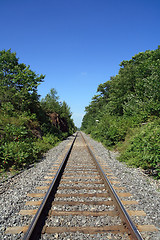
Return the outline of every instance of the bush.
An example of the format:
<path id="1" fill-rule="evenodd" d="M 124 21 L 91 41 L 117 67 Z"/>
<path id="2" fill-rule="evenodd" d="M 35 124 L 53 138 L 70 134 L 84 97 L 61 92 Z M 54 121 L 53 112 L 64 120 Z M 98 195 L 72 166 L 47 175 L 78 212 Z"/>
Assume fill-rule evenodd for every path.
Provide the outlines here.
<path id="1" fill-rule="evenodd" d="M 136 133 L 129 141 L 129 143 L 122 153 L 120 157 L 120 161 L 124 161 L 129 165 L 130 165 L 143 168 L 143 169 L 147 169 L 152 173 L 158 177 L 160 177 L 160 122 L 159 120 L 151 123 L 146 124 L 146 125 L 141 127 Z"/>
<path id="2" fill-rule="evenodd" d="M 44 152 L 54 146 L 60 140 L 72 133 L 76 129 L 72 120 L 69 106 L 64 102 L 62 103 L 58 101 L 59 97 L 54 89 L 51 89 L 50 93 L 44 99 L 41 104 L 39 100 L 40 97 L 37 92 L 37 87 L 43 80 L 45 76 L 37 74 L 30 69 L 30 66 L 27 66 L 23 63 L 19 63 L 19 59 L 17 58 L 16 53 L 12 53 L 11 50 L 6 51 L 0 51 L 0 171 L 10 169 L 11 167 L 16 169 L 21 168 L 34 162 Z M 57 114 L 57 119 L 51 119 L 50 113 Z M 66 133 L 61 133 L 65 129 Z M 42 137 L 42 139 L 37 139 Z"/>
<path id="3" fill-rule="evenodd" d="M 119 142 L 124 140 L 129 127 L 130 124 L 131 126 L 131 122 L 127 119 L 118 117 L 108 116 L 104 116 L 102 120 L 101 118 L 100 120 L 95 126 L 93 130 L 92 128 L 91 136 L 97 140 L 103 142 L 104 145 L 107 146 L 113 146 L 117 144 Z"/>
<path id="4" fill-rule="evenodd" d="M 53 147 L 61 140 L 56 136 L 52 134 L 47 134 L 45 137 L 44 135 L 42 139 L 38 139 L 35 143 L 36 148 L 37 148 L 40 155 Z"/>
<path id="5" fill-rule="evenodd" d="M 53 147 L 60 141 L 58 137 L 52 134 L 48 134 L 41 139 L 38 139 L 35 143 L 32 138 L 28 139 L 24 141 L 16 141 L 6 142 L 0 146 L 0 163 L 1 169 L 5 169 L 6 170 L 10 168 L 16 169 L 23 168 L 34 162 L 45 152 Z"/>
<path id="6" fill-rule="evenodd" d="M 17 142 L 11 141 L 13 142 L 6 142 L 2 145 L 0 147 L 0 152 L 1 150 L 0 157 L 0 164 L 2 169 L 8 169 L 11 167 L 15 169 L 22 168 L 30 164 L 36 160 L 38 155 L 38 150 L 33 142 L 27 142 L 23 141 L 21 142 Z"/>

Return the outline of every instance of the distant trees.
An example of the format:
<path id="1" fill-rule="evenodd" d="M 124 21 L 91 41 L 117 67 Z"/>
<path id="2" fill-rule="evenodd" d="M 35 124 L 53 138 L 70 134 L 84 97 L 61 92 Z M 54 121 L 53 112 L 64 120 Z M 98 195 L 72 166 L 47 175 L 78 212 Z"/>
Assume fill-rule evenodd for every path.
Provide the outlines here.
<path id="1" fill-rule="evenodd" d="M 55 145 L 56 143 L 74 132 L 76 128 L 71 117 L 70 109 L 65 102 L 61 103 L 59 102 L 56 90 L 53 87 L 48 95 L 40 101 L 37 91 L 38 85 L 44 80 L 45 76 L 41 74 L 40 76 L 31 70 L 29 65 L 27 66 L 23 63 L 19 63 L 19 59 L 17 58 L 16 53 L 12 53 L 11 50 L 4 51 L 0 51 L 0 171 L 11 168 L 17 169 L 25 166 L 33 162 L 44 152 Z M 49 113 L 56 113 L 63 121 L 67 126 L 62 131 L 58 125 L 55 126 L 51 121 Z"/>
<path id="2" fill-rule="evenodd" d="M 131 60 L 127 61 L 123 61 L 120 65 L 121 67 L 118 74 L 115 76 L 110 78 L 110 80 L 104 83 L 99 85 L 97 90 L 98 94 L 93 97 L 91 103 L 86 109 L 86 115 L 89 117 L 101 114 L 105 107 L 104 113 L 106 110 L 108 115 L 123 116 L 130 116 L 137 115 L 141 116 L 144 120 L 151 116 L 160 116 L 160 52 L 160 46 L 158 49 L 153 51 L 149 51 L 135 55 Z M 86 116 L 85 117 L 85 121 L 87 121 Z M 83 120 L 82 127 L 84 123 Z"/>
<path id="3" fill-rule="evenodd" d="M 127 115 L 140 114 L 140 113 L 148 115 L 154 115 L 159 116 L 160 110 L 160 104 L 159 106 L 160 98 L 160 50 L 159 48 L 154 51 L 147 51 L 143 53 L 140 53 L 134 56 L 131 60 L 127 61 L 123 61 L 120 65 L 121 67 L 119 71 L 119 74 L 114 77 L 111 81 L 111 86 L 109 96 L 109 106 L 112 113 L 120 115 L 127 114 Z"/>
<path id="4" fill-rule="evenodd" d="M 44 97 L 46 98 L 42 98 L 41 103 L 41 105 L 45 111 L 49 113 L 50 112 L 54 112 L 58 113 L 60 111 L 60 107 L 61 107 L 59 102 L 58 101 L 59 97 L 57 96 L 57 92 L 53 87 L 50 91 L 50 93 L 49 93 Z"/>
<path id="5" fill-rule="evenodd" d="M 42 98 L 41 103 L 41 107 L 48 113 L 53 113 L 53 112 L 57 113 L 60 119 L 62 119 L 63 122 L 65 122 L 66 128 L 69 132 L 70 134 L 74 131 L 75 127 L 72 119 L 71 118 L 72 114 L 70 110 L 70 108 L 65 101 L 61 102 L 59 102 L 59 97 L 57 95 L 57 91 L 53 88 L 52 88 L 49 93 L 44 97 L 46 98 Z"/>
<path id="6" fill-rule="evenodd" d="M 82 129 L 97 139 L 101 140 L 106 146 L 115 146 L 120 142 L 125 140 L 126 135 L 134 128 L 139 126 L 141 123 L 158 119 L 160 116 L 160 45 L 158 49 L 139 53 L 132 57 L 132 59 L 128 61 L 122 61 L 120 65 L 120 69 L 117 75 L 110 78 L 110 80 L 98 86 L 97 92 L 98 94 L 93 97 L 90 105 L 86 107 L 86 113 L 82 122 Z M 156 162 L 158 160 L 154 161 L 154 166 L 156 166 Z M 142 165 L 147 167 L 147 163 Z M 157 127 L 159 128 L 159 123 L 157 123 Z M 153 167 L 152 163 L 150 166 Z M 96 121 L 98 119 L 98 124 Z M 137 135 L 136 140 L 137 142 Z"/>

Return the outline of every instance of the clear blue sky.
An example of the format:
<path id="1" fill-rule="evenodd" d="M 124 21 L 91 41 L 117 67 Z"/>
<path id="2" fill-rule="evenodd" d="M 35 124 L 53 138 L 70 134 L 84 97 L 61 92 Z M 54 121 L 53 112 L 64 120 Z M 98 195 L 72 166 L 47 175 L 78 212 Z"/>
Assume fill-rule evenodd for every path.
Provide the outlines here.
<path id="1" fill-rule="evenodd" d="M 118 73 L 119 65 L 122 60 L 129 60 L 134 55 L 139 52 L 156 49 L 160 43 L 160 0 L 77 0 L 0 0 L 0 20 L 1 24 L 0 35 L 0 49 L 10 49 L 16 52 L 21 62 L 31 66 L 31 70 L 35 71 L 38 74 L 46 74 L 45 82 L 38 87 L 38 93 L 43 97 L 49 92 L 51 88 L 55 88 L 62 101 L 64 100 L 70 106 L 75 124 L 79 127 L 84 114 L 84 110 L 96 93 L 97 88 L 99 84 L 105 82 Z"/>

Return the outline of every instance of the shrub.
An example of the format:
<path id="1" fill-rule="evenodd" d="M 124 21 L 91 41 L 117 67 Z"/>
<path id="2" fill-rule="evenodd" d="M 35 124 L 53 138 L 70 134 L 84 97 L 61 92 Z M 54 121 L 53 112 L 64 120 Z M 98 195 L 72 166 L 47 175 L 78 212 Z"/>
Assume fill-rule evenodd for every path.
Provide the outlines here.
<path id="1" fill-rule="evenodd" d="M 53 147 L 60 141 L 58 137 L 52 134 L 48 134 L 41 139 L 38 139 L 35 143 L 32 138 L 28 138 L 23 141 L 17 141 L 17 140 L 9 142 L 6 142 L 0 146 L 0 163 L 1 169 L 5 169 L 6 170 L 10 168 L 11 167 L 15 169 L 23 168 L 36 161 L 41 155 L 41 154 L 45 152 Z"/>
<path id="2" fill-rule="evenodd" d="M 36 148 L 37 148 L 40 155 L 53 147 L 61 140 L 56 136 L 52 134 L 47 134 L 45 137 L 44 135 L 42 139 L 38 139 L 35 143 Z"/>
<path id="3" fill-rule="evenodd" d="M 36 150 L 38 150 L 33 142 L 29 141 L 30 142 L 21 141 L 23 142 L 17 142 L 11 141 L 13 142 L 6 142 L 2 145 L 0 147 L 1 152 L 0 155 L 0 164 L 2 169 L 8 169 L 11 167 L 15 169 L 22 168 L 30 164 L 36 159 L 37 159 L 38 151 Z"/>
<path id="4" fill-rule="evenodd" d="M 146 125 L 141 127 L 136 133 L 129 141 L 129 143 L 125 150 L 122 153 L 120 157 L 120 161 L 124 161 L 129 165 L 131 165 L 145 169 L 149 169 L 149 171 L 155 175 L 160 178 L 160 122 L 159 120 L 151 123 L 146 124 Z"/>
<path id="5" fill-rule="evenodd" d="M 125 137 L 129 127 L 131 124 L 128 120 L 123 118 L 110 116 L 104 116 L 95 126 L 93 130 L 92 128 L 91 136 L 97 140 L 103 142 L 105 146 L 111 146 L 115 145 L 120 141 L 124 141 Z"/>
<path id="6" fill-rule="evenodd" d="M 49 145 L 54 146 L 58 141 L 59 143 L 59 138 L 53 134 L 48 134 L 44 136 L 43 137 L 42 142 L 45 144 L 51 144 Z"/>

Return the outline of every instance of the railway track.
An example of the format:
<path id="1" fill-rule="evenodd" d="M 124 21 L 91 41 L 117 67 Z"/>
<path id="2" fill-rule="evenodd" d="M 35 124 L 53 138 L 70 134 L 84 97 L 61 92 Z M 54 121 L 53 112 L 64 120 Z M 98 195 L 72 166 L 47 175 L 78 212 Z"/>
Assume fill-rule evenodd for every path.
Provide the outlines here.
<path id="1" fill-rule="evenodd" d="M 95 240 L 98 233 L 102 238 L 100 239 L 142 239 L 140 232 L 143 231 L 156 231 L 153 225 L 135 226 L 130 217 L 136 215 L 143 216 L 146 214 L 142 211 L 126 211 L 124 205 L 136 204 L 137 202 L 130 199 L 131 194 L 127 192 L 121 187 L 119 187 L 106 163 L 96 159 L 95 155 L 84 139 L 82 134 L 78 133 L 61 162 L 57 161 L 50 170 L 41 185 L 37 189 L 39 193 L 31 193 L 27 195 L 33 199 L 25 204 L 31 207 L 31 209 L 19 211 L 21 215 L 29 215 L 34 216 L 30 225 L 28 226 L 11 227 L 6 230 L 6 234 L 11 234 L 23 232 L 25 233 L 23 239 L 51 239 L 62 238 L 68 234 L 73 239 L 84 239 L 83 235 L 92 236 Z"/>

